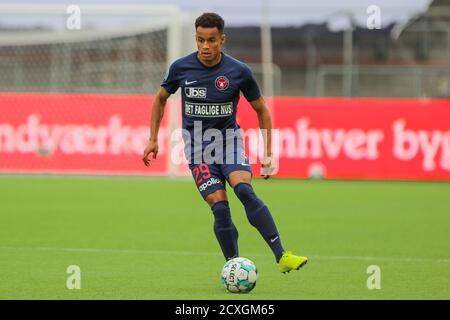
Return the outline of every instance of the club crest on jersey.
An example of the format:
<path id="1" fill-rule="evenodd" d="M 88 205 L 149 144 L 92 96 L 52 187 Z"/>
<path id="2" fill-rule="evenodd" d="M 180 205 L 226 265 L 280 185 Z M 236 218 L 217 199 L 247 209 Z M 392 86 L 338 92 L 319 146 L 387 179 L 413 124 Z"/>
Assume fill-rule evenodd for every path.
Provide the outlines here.
<path id="1" fill-rule="evenodd" d="M 224 76 L 220 76 L 216 78 L 215 83 L 216 88 L 223 91 L 224 90 L 226 90 L 229 86 L 229 80 Z"/>

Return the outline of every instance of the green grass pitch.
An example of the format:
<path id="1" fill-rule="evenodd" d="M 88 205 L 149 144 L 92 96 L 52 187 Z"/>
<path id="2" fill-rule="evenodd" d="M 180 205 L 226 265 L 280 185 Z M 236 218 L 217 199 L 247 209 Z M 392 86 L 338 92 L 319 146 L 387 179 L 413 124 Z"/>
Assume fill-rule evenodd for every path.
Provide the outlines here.
<path id="1" fill-rule="evenodd" d="M 247 221 L 244 210 L 233 193 L 229 194 L 233 218 L 239 230 L 240 255 L 252 259 L 258 267 L 259 277 L 256 288 L 250 293 L 238 295 L 225 292 L 219 281 L 219 274 L 224 261 L 212 229 L 213 217 L 208 207 L 202 200 L 191 179 L 68 177 L 24 176 L 0 176 L 0 299 L 284 299 L 450 299 L 450 183 L 271 180 L 254 180 L 254 188 L 273 213 L 285 248 L 311 258 L 304 269 L 285 275 L 278 272 L 271 252 L 256 230 Z M 81 290 L 66 289 L 68 265 L 78 265 L 81 271 Z M 367 285 L 369 265 L 378 265 L 381 271 L 381 289 L 369 290 Z"/>

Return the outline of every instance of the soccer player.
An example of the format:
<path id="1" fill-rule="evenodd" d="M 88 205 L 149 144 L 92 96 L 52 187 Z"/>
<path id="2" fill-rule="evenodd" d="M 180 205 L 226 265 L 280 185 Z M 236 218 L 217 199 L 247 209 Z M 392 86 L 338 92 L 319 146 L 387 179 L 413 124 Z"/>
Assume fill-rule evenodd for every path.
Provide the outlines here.
<path id="1" fill-rule="evenodd" d="M 185 155 L 188 160 L 190 169 L 201 195 L 211 208 L 214 218 L 214 231 L 226 261 L 238 256 L 238 232 L 232 220 L 226 190 L 226 180 L 244 207 L 248 220 L 259 232 L 273 252 L 280 271 L 284 273 L 300 268 L 307 263 L 308 258 L 295 255 L 283 248 L 278 230 L 267 206 L 255 193 L 251 185 L 252 171 L 250 164 L 245 155 L 240 128 L 236 121 L 236 109 L 241 91 L 256 112 L 262 132 L 266 132 L 262 172 L 264 179 L 268 179 L 273 171 L 271 130 L 272 126 L 270 114 L 250 68 L 245 64 L 222 52 L 220 47 L 225 43 L 224 20 L 216 13 L 204 13 L 195 20 L 197 51 L 179 59 L 172 63 L 153 102 L 150 125 L 150 138 L 143 155 L 144 164 L 148 167 L 158 154 L 158 133 L 167 99 L 180 88 L 182 96 L 183 138 L 185 145 Z"/>

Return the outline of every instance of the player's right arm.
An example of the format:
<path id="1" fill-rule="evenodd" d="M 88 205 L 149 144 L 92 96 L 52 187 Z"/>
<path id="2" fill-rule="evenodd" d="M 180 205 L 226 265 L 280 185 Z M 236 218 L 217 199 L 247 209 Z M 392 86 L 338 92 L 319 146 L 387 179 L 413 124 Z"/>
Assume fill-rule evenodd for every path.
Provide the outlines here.
<path id="1" fill-rule="evenodd" d="M 159 91 L 157 93 L 153 102 L 151 115 L 150 126 L 150 136 L 149 141 L 144 151 L 143 157 L 143 161 L 146 166 L 149 166 L 152 160 L 156 159 L 158 151 L 158 134 L 161 122 L 164 114 L 165 106 L 170 94 L 164 87 L 160 87 Z M 152 155 L 149 157 L 150 153 Z"/>

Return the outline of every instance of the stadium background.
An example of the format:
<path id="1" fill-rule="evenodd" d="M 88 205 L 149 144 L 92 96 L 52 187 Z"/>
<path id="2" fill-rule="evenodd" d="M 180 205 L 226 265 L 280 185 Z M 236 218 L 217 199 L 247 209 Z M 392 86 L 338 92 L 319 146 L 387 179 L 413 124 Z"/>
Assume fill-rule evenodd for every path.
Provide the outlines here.
<path id="1" fill-rule="evenodd" d="M 235 199 L 231 199 L 233 214 L 241 231 L 241 253 L 255 259 L 261 271 L 261 284 L 250 298 L 448 298 L 450 163 L 450 7 L 447 1 L 344 1 L 338 5 L 326 0 L 304 6 L 292 1 L 250 1 L 237 10 L 237 0 L 221 4 L 199 1 L 188 5 L 180 1 L 135 1 L 129 4 L 101 0 L 70 3 L 49 0 L 46 4 L 0 3 L 0 237 L 1 271 L 0 298 L 231 298 L 219 289 L 214 277 L 222 262 L 210 226 L 212 218 L 198 196 L 180 153 L 175 160 L 169 155 L 176 143 L 170 136 L 180 123 L 179 94 L 171 97 L 162 126 L 158 159 L 149 170 L 140 161 L 147 140 L 151 101 L 171 61 L 195 49 L 193 19 L 204 11 L 218 11 L 226 19 L 226 52 L 251 65 L 267 99 L 277 131 L 278 174 L 270 181 L 255 180 L 255 187 L 275 213 L 286 242 L 309 255 L 319 263 L 295 279 L 279 281 L 266 248 L 245 220 L 245 215 Z M 366 267 L 371 264 L 383 265 L 388 281 L 381 291 L 366 289 Z M 65 289 L 66 266 L 81 263 L 86 286 L 77 292 Z M 257 118 L 247 103 L 241 99 L 237 119 L 244 129 L 257 128 Z M 246 143 L 250 156 L 258 155 L 257 130 Z M 381 26 L 373 28 L 373 4 L 380 9 Z M 153 272 L 161 272 L 165 286 L 150 277 Z M 183 272 L 174 268 L 178 258 L 187 268 Z M 181 244 L 172 234 L 190 238 Z M 81 24 L 75 20 L 79 9 Z M 252 167 L 259 173 L 259 163 Z"/>

